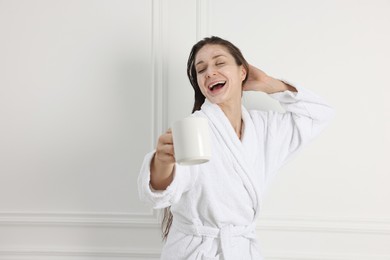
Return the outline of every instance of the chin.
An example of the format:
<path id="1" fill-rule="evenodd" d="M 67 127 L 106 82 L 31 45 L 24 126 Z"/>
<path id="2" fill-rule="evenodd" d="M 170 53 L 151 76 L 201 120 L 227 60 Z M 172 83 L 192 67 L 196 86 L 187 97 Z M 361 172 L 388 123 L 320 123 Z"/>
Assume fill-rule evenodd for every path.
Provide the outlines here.
<path id="1" fill-rule="evenodd" d="M 223 103 L 227 101 L 226 100 L 222 98 L 218 97 L 206 97 L 209 101 L 211 103 L 216 104 L 218 105 Z"/>

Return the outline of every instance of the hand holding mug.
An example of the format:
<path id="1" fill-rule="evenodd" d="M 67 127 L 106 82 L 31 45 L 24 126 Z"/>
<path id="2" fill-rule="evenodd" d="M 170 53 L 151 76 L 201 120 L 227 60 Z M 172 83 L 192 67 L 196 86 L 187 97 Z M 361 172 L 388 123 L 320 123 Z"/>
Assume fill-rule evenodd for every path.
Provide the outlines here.
<path id="1" fill-rule="evenodd" d="M 159 161 L 160 163 L 165 164 L 174 164 L 175 162 L 174 152 L 173 139 L 172 133 L 171 129 L 168 129 L 167 131 L 158 138 L 158 141 L 156 149 L 155 159 Z"/>
<path id="2" fill-rule="evenodd" d="M 152 187 L 156 190 L 165 190 L 169 186 L 173 179 L 173 171 L 175 163 L 173 143 L 172 133 L 169 128 L 168 131 L 160 136 L 157 143 L 156 151 L 153 158 L 151 162 L 151 168 L 150 183 Z"/>

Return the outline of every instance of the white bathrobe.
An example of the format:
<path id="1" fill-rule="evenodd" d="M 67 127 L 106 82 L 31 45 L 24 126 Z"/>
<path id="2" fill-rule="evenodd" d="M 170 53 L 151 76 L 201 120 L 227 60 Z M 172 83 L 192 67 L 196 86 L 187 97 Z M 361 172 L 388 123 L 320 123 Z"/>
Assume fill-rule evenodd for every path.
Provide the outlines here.
<path id="1" fill-rule="evenodd" d="M 208 118 L 212 142 L 212 157 L 209 162 L 194 166 L 185 166 L 175 165 L 174 180 L 165 191 L 154 191 L 150 185 L 150 164 L 154 151 L 146 155 L 142 167 L 138 180 L 139 192 L 141 200 L 151 203 L 154 208 L 164 208 L 170 206 L 173 214 L 173 222 L 160 259 L 211 260 L 239 260 L 262 259 L 259 247 L 256 240 L 255 225 L 266 187 L 279 168 L 296 152 L 324 128 L 332 117 L 333 111 L 320 97 L 302 88 L 298 88 L 298 93 L 287 91 L 270 95 L 281 103 L 287 113 L 256 111 L 248 111 L 242 107 L 243 133 L 240 141 L 228 119 L 218 105 L 213 104 L 206 100 L 200 111 L 195 112 L 192 116 Z"/>

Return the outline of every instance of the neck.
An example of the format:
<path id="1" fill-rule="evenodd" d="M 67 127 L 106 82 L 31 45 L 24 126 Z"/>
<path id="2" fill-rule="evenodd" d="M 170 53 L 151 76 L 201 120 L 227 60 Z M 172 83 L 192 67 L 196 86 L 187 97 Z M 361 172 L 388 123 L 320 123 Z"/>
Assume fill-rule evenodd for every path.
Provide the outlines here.
<path id="1" fill-rule="evenodd" d="M 240 101 L 235 104 L 218 104 L 230 122 L 239 139 L 241 139 L 242 119 L 241 99 Z"/>

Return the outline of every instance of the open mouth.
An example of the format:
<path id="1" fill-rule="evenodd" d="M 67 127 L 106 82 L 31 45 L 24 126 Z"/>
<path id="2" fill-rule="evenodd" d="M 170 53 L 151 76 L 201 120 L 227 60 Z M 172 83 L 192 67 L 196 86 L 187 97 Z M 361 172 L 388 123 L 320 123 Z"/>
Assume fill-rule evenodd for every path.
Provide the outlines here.
<path id="1" fill-rule="evenodd" d="M 216 82 L 210 85 L 208 86 L 210 87 L 208 87 L 211 92 L 213 92 L 224 87 L 226 83 L 226 81 L 218 81 L 220 82 Z"/>

